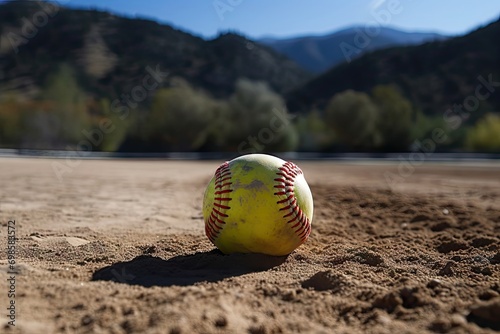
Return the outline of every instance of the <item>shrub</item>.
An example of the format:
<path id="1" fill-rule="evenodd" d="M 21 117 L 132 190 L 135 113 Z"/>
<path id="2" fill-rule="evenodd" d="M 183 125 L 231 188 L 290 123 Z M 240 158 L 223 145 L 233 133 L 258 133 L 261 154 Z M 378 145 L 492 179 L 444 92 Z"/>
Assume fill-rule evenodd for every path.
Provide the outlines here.
<path id="1" fill-rule="evenodd" d="M 332 144 L 334 140 L 334 135 L 332 131 L 328 126 L 320 113 L 316 110 L 313 110 L 307 114 L 298 116 L 295 121 L 295 127 L 299 137 L 299 144 L 298 151 L 322 151 Z"/>
<path id="2" fill-rule="evenodd" d="M 476 125 L 468 130 L 466 140 L 466 148 L 470 150 L 477 151 L 493 152 L 498 153 L 500 152 L 500 115 L 496 113 L 489 113 L 476 123 Z"/>
<path id="3" fill-rule="evenodd" d="M 253 82 L 245 79 L 241 79 L 237 81 L 234 94 L 230 98 L 228 102 L 229 111 L 228 116 L 231 130 L 227 135 L 232 148 L 236 147 L 240 153 L 265 151 L 269 152 L 276 151 L 294 151 L 298 143 L 298 138 L 287 111 L 282 97 L 270 89 L 267 84 L 260 82 Z M 255 140 L 249 140 L 249 138 L 255 138 Z"/>
<path id="4" fill-rule="evenodd" d="M 200 91 L 195 90 L 186 84 L 175 87 L 158 90 L 154 97 L 147 123 L 145 134 L 151 141 L 151 145 L 161 150 L 178 151 L 193 151 L 198 149 L 205 144 L 208 133 L 209 123 L 212 122 L 213 117 L 211 105 L 214 104 L 210 97 Z"/>
<path id="5" fill-rule="evenodd" d="M 86 96 L 78 84 L 75 71 L 68 65 L 62 64 L 55 73 L 49 76 L 45 88 L 42 92 L 41 96 L 42 100 L 49 102 L 50 107 L 48 112 L 42 112 L 39 110 L 33 110 L 34 114 L 28 121 L 27 127 L 30 129 L 32 136 L 29 142 L 31 142 L 30 146 L 35 146 L 41 148 L 65 148 L 69 145 L 76 145 L 83 137 L 83 130 L 88 129 L 91 125 L 89 113 L 87 113 Z"/>
<path id="6" fill-rule="evenodd" d="M 378 146 L 380 140 L 376 131 L 377 119 L 377 108 L 368 95 L 364 93 L 349 90 L 337 94 L 331 99 L 326 108 L 326 122 L 334 130 L 337 137 L 341 143 L 352 149 L 369 149 Z"/>
<path id="7" fill-rule="evenodd" d="M 412 139 L 412 106 L 410 102 L 402 96 L 394 86 L 386 85 L 377 85 L 372 92 L 372 99 L 378 110 L 378 118 L 376 128 L 377 133 L 380 137 L 380 141 L 379 146 L 386 151 L 407 150 Z"/>

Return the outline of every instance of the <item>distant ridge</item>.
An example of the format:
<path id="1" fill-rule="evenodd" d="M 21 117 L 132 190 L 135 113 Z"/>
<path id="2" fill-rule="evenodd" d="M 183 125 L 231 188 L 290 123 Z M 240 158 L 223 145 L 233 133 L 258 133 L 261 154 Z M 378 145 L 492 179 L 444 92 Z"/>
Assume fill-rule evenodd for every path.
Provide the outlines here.
<path id="1" fill-rule="evenodd" d="M 466 35 L 416 46 L 396 47 L 380 50 L 365 54 L 349 63 L 343 63 L 315 78 L 300 88 L 288 94 L 287 102 L 291 109 L 306 112 L 314 107 L 324 107 L 334 94 L 350 89 L 369 93 L 375 86 L 382 84 L 393 84 L 399 87 L 417 108 L 428 114 L 443 114 L 450 106 L 462 104 L 467 98 L 474 102 L 474 112 L 471 112 L 469 121 L 485 111 L 500 111 L 500 45 L 497 41 L 500 34 L 500 19 Z M 480 101 L 475 97 L 476 89 L 480 85 L 484 86 L 480 91 L 488 97 Z"/>
<path id="2" fill-rule="evenodd" d="M 374 27 L 372 32 L 365 27 L 356 26 L 323 35 L 308 35 L 286 38 L 279 38 L 267 37 L 257 40 L 261 43 L 269 46 L 293 60 L 306 69 L 314 73 L 319 73 L 343 62 L 352 60 L 367 52 L 388 47 L 399 46 L 415 45 L 430 41 L 443 40 L 449 37 L 433 32 L 409 32 L 387 27 Z"/>
<path id="3" fill-rule="evenodd" d="M 57 6 L 41 1 L 11 1 L 0 3 L 0 95 L 12 92 L 32 99 L 50 74 L 60 63 L 66 63 L 74 68 L 79 79 L 88 93 L 106 97 L 118 96 L 128 91 L 145 77 L 145 67 L 157 68 L 164 73 L 168 72 L 170 78 L 179 77 L 196 87 L 202 88 L 217 97 L 224 97 L 232 93 L 236 81 L 241 77 L 266 82 L 277 92 L 282 94 L 299 86 L 313 76 L 291 60 L 268 47 L 233 33 L 225 33 L 211 40 L 206 40 L 170 26 L 146 19 L 121 17 L 104 11 L 75 9 Z M 48 18 L 47 22 L 38 26 L 33 23 L 33 15 L 44 12 Z"/>

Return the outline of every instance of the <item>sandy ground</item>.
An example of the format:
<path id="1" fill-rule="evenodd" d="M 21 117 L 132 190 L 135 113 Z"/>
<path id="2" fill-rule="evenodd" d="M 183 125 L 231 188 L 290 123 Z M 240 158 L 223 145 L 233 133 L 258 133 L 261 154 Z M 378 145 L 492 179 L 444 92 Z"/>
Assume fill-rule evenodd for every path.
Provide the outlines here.
<path id="1" fill-rule="evenodd" d="M 269 257 L 261 255 L 221 255 L 205 237 L 201 209 L 202 193 L 219 162 L 87 160 L 74 167 L 59 182 L 52 165 L 61 160 L 4 158 L 0 160 L 0 333 L 285 333 L 293 332 L 310 333 L 492 333 L 500 329 L 500 163 L 478 165 L 456 164 L 427 164 L 408 171 L 395 164 L 365 164 L 298 161 L 311 187 L 315 201 L 315 214 L 312 233 L 308 241 L 287 257 Z M 15 220 L 16 245 L 15 288 L 15 326 L 8 325 L 10 277 L 7 255 L 9 220 Z"/>

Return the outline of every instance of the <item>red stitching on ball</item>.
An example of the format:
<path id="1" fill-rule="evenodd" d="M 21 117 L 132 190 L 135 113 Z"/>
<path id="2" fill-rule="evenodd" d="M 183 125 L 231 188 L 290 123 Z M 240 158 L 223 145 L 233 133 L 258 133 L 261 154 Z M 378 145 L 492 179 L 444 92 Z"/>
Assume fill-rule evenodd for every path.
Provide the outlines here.
<path id="1" fill-rule="evenodd" d="M 276 174 L 278 177 L 273 180 L 278 183 L 273 187 L 280 190 L 273 194 L 281 198 L 277 202 L 277 204 L 284 205 L 278 210 L 283 211 L 289 211 L 282 218 L 290 218 L 287 222 L 287 224 L 294 224 L 289 228 L 292 228 L 301 240 L 303 243 L 307 238 L 311 231 L 311 225 L 309 220 L 306 215 L 299 206 L 294 191 L 294 181 L 297 176 L 303 174 L 302 170 L 297 166 L 290 162 L 286 162 L 281 166 Z M 282 196 L 286 196 L 286 198 L 282 198 Z"/>
<path id="2" fill-rule="evenodd" d="M 224 187 L 232 184 L 232 182 L 226 182 L 228 183 L 223 183 L 219 184 L 214 188 L 216 189 L 220 189 Z"/>
<path id="3" fill-rule="evenodd" d="M 292 202 L 291 202 L 286 206 L 282 208 L 278 209 L 281 211 L 288 210 L 290 209 L 295 210 L 296 207 L 299 207 L 297 206 L 295 206 L 297 201 L 294 195 L 293 190 L 291 192 L 292 198 L 289 199 L 292 199 Z M 279 201 L 276 203 L 281 204 Z M 289 201 L 288 199 L 287 197 L 287 201 Z"/>
<path id="4" fill-rule="evenodd" d="M 219 216 L 226 217 L 228 217 L 228 215 L 223 213 L 217 209 L 214 208 L 211 210 Z M 216 203 L 214 203 L 214 206 L 216 206 Z"/>
<path id="5" fill-rule="evenodd" d="M 214 193 L 215 195 L 219 195 L 232 192 L 232 190 L 231 189 L 227 189 L 225 190 L 215 191 Z"/>
<path id="6" fill-rule="evenodd" d="M 233 199 L 227 195 L 233 191 L 231 188 L 232 182 L 230 182 L 231 178 L 231 171 L 228 162 L 226 162 L 219 166 L 215 173 L 214 188 L 214 197 L 212 205 L 212 211 L 209 217 L 205 221 L 205 232 L 208 238 L 213 242 L 215 241 L 219 234 L 225 223 L 223 218 L 227 218 L 229 216 L 224 212 L 230 209 L 228 202 Z"/>
<path id="7" fill-rule="evenodd" d="M 230 207 L 225 205 L 222 205 L 218 203 L 214 203 L 214 207 L 215 206 L 221 209 L 226 209 L 224 210 L 230 209 Z"/>
<path id="8" fill-rule="evenodd" d="M 298 216 L 296 215 L 295 214 L 294 218 L 293 218 L 288 221 L 287 220 L 287 224 L 291 223 L 298 219 Z M 292 212 L 288 215 L 292 215 L 294 213 Z"/>
<path id="9" fill-rule="evenodd" d="M 281 204 L 287 202 L 293 198 L 294 196 L 295 195 L 291 194 L 286 198 L 277 202 L 277 204 Z M 287 194 L 287 192 L 282 193 L 285 194 Z"/>

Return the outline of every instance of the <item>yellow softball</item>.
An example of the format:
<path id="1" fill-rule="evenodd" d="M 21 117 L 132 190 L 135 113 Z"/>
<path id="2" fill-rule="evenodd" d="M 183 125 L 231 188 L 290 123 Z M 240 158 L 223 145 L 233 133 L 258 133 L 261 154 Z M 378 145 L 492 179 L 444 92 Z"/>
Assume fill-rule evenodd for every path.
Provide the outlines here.
<path id="1" fill-rule="evenodd" d="M 206 234 L 213 244 L 224 253 L 260 253 L 279 256 L 288 254 L 305 242 L 311 232 L 311 223 L 313 216 L 313 201 L 311 192 L 301 169 L 294 164 L 270 155 L 260 154 L 245 155 L 224 163 L 217 169 L 204 194 L 203 207 Z"/>

